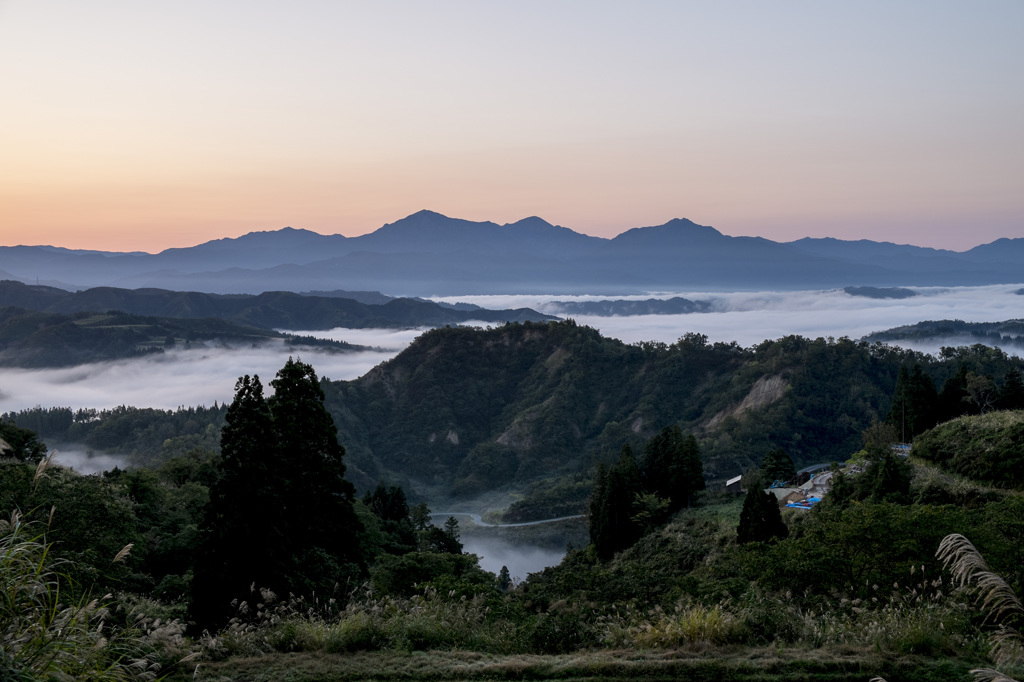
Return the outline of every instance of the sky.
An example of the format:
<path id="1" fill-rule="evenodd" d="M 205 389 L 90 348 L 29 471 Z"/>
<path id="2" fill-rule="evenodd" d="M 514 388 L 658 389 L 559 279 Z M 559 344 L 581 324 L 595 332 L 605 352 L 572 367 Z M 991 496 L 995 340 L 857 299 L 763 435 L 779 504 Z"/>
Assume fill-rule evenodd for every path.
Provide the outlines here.
<path id="1" fill-rule="evenodd" d="M 881 240 L 961 250 L 1002 237 L 1024 237 L 1024 3 L 1019 0 L 812 2 L 722 2 L 480 1 L 392 2 L 264 1 L 0 0 L 0 245 L 45 244 L 75 248 L 154 251 L 286 226 L 356 236 L 425 208 L 460 218 L 504 223 L 535 215 L 583 233 L 609 237 L 628 229 L 685 217 L 732 235 L 756 235 L 783 242 L 807 236 Z"/>

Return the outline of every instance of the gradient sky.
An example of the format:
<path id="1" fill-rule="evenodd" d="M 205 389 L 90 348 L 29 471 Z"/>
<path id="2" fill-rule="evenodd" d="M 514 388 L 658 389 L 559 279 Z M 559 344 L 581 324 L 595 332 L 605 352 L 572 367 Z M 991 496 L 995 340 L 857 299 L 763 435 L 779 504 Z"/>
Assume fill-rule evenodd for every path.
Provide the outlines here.
<path id="1" fill-rule="evenodd" d="M 819 2 L 559 2 L 423 2 L 0 0 L 0 243 L 152 251 L 289 225 L 324 233 L 363 234 L 424 207 L 464 219 L 510 222 L 533 214 L 581 232 L 609 237 L 628 229 L 684 216 L 732 235 L 759 235 L 782 242 L 806 236 L 875 239 L 961 250 L 1001 237 L 1024 237 L 1024 3 L 1020 0 Z"/>

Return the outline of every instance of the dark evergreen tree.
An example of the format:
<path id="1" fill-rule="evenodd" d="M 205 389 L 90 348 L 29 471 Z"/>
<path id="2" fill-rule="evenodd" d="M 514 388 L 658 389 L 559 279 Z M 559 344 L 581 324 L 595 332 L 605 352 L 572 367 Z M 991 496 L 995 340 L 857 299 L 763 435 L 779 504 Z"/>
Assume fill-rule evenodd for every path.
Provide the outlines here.
<path id="1" fill-rule="evenodd" d="M 782 519 L 778 500 L 773 493 L 757 489 L 752 489 L 746 495 L 737 530 L 737 541 L 741 544 L 752 542 L 768 542 L 774 539 L 781 539 L 788 536 L 788 529 Z"/>
<path id="2" fill-rule="evenodd" d="M 281 523 L 281 474 L 270 415 L 259 377 L 246 375 L 236 382 L 234 400 L 228 408 L 221 439 L 220 478 L 212 488 L 200 534 L 192 585 L 191 618 L 202 626 L 211 625 L 225 617 L 231 600 L 249 600 L 250 586 L 280 588 L 279 577 L 284 571 L 282 548 L 286 546 L 287 527 Z"/>
<path id="3" fill-rule="evenodd" d="M 948 421 L 962 415 L 972 413 L 972 407 L 968 400 L 967 381 L 968 370 L 966 364 L 962 363 L 955 374 L 946 380 L 938 397 L 937 422 Z"/>
<path id="4" fill-rule="evenodd" d="M 642 492 L 639 470 L 629 445 L 623 445 L 618 462 L 609 470 L 603 473 L 603 467 L 599 467 L 598 478 L 590 506 L 590 532 L 591 540 L 599 557 L 603 559 L 610 559 L 616 552 L 631 546 L 640 536 L 641 531 L 633 520 L 633 507 L 637 494 Z"/>
<path id="5" fill-rule="evenodd" d="M 367 492 L 362 501 L 380 520 L 383 536 L 382 549 L 388 553 L 401 554 L 417 549 L 418 543 L 416 531 L 404 491 L 400 486 L 387 486 L 381 481 L 372 493 Z M 429 521 L 428 517 L 423 526 Z"/>
<path id="6" fill-rule="evenodd" d="M 404 490 L 399 486 L 388 486 L 380 481 L 372 494 L 368 492 L 363 501 L 378 517 L 385 521 L 393 521 L 398 522 L 409 518 L 410 512 Z"/>
<path id="7" fill-rule="evenodd" d="M 599 556 L 602 552 L 601 548 L 610 544 L 609 535 L 609 521 L 607 513 L 608 498 L 608 483 L 609 473 L 607 468 L 603 462 L 599 462 L 596 470 L 592 492 L 588 504 L 587 520 L 591 544 L 597 549 Z"/>
<path id="8" fill-rule="evenodd" d="M 359 535 L 362 529 L 353 509 L 354 486 L 344 478 L 343 448 L 338 442 L 336 426 L 324 406 L 324 393 L 312 365 L 289 359 L 271 383 L 275 393 L 267 401 L 271 411 L 273 428 L 282 468 L 283 508 L 293 569 L 289 591 L 299 594 L 331 594 L 336 587 L 365 570 L 359 547 Z"/>
<path id="9" fill-rule="evenodd" d="M 897 454 L 891 448 L 874 446 L 868 448 L 868 467 L 859 477 L 857 495 L 858 499 L 869 499 L 875 502 L 889 501 L 894 502 L 908 502 L 912 471 L 907 459 Z"/>
<path id="10" fill-rule="evenodd" d="M 838 465 L 833 462 L 831 485 L 827 495 L 820 504 L 824 508 L 844 508 L 852 500 L 856 498 L 857 494 L 856 487 L 850 476 L 840 470 Z"/>
<path id="11" fill-rule="evenodd" d="M 924 372 L 919 364 L 915 363 L 911 371 L 904 365 L 900 367 L 891 407 L 885 422 L 893 425 L 902 442 L 909 442 L 918 434 L 934 426 L 936 422 L 937 396 L 934 384 Z"/>
<path id="12" fill-rule="evenodd" d="M 695 437 L 690 433 L 683 441 L 681 451 L 681 466 L 680 487 L 685 496 L 685 500 L 680 500 L 679 507 L 691 505 L 693 494 L 706 488 L 703 472 L 703 468 L 700 450 Z"/>
<path id="13" fill-rule="evenodd" d="M 312 366 L 290 359 L 271 383 L 276 393 L 265 401 L 259 377 L 242 377 L 236 385 L 236 395 L 227 413 L 221 441 L 221 476 L 210 492 L 210 501 L 201 529 L 192 590 L 191 616 L 201 626 L 213 625 L 226 616 L 232 600 L 251 600 L 250 587 L 270 589 L 278 594 L 330 595 L 348 579 L 364 572 L 359 541 L 361 528 L 352 506 L 354 488 L 344 478 L 343 449 L 337 441 L 336 429 L 323 404 L 324 396 Z"/>
<path id="14" fill-rule="evenodd" d="M 1011 367 L 1007 372 L 1002 383 L 996 405 L 998 409 L 1007 410 L 1024 409 L 1024 382 L 1020 371 L 1015 367 Z"/>
<path id="15" fill-rule="evenodd" d="M 423 534 L 423 551 L 444 554 L 462 554 L 463 546 L 460 540 L 460 533 L 458 520 L 451 516 L 446 521 L 443 529 L 435 526 L 429 526 Z"/>
<path id="16" fill-rule="evenodd" d="M 508 567 L 503 564 L 497 577 L 496 583 L 499 590 L 506 591 L 511 587 L 512 581 Z"/>
<path id="17" fill-rule="evenodd" d="M 767 453 L 762 461 L 761 468 L 762 479 L 766 487 L 771 485 L 776 481 L 780 481 L 784 483 L 792 479 L 796 476 L 796 471 L 794 463 L 788 454 L 781 448 L 775 448 Z"/>
<path id="18" fill-rule="evenodd" d="M 684 438 L 678 425 L 665 428 L 649 440 L 644 450 L 643 485 L 645 490 L 670 501 L 669 508 L 670 513 L 689 505 L 693 493 L 705 488 L 701 458 L 696 439 L 690 434 Z"/>

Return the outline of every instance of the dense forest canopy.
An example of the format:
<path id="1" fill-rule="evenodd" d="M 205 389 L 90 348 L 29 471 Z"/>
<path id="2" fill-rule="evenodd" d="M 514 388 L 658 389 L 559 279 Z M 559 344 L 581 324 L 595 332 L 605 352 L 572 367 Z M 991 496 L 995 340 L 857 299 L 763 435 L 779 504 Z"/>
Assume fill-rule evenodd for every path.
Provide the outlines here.
<path id="1" fill-rule="evenodd" d="M 721 482 L 758 465 L 767 452 L 782 447 L 797 467 L 843 460 L 861 447 L 861 433 L 875 421 L 890 421 L 907 439 L 934 424 L 959 415 L 1024 405 L 1020 384 L 1020 361 L 984 345 L 944 349 L 938 358 L 880 344 L 790 336 L 743 349 L 735 344 L 709 343 L 700 334 L 688 334 L 675 343 L 626 344 L 571 322 L 516 323 L 488 329 L 442 328 L 424 333 L 408 349 L 354 381 L 321 381 L 326 406 L 347 449 L 348 475 L 360 491 L 370 489 L 386 477 L 420 497 L 431 499 L 465 498 L 506 485 L 525 490 L 541 479 L 591 476 L 598 461 L 613 464 L 624 442 L 639 452 L 650 437 L 672 423 L 694 435 L 702 452 L 706 479 Z M 136 462 L 156 463 L 199 446 L 216 449 L 225 408 L 183 408 L 171 411 L 124 407 L 101 411 L 38 408 L 0 416 L 46 438 L 128 455 Z"/>
<path id="2" fill-rule="evenodd" d="M 937 547 L 951 533 L 967 533 L 1013 592 L 1024 588 L 1020 483 L 1012 474 L 1022 466 L 1019 361 L 982 347 L 947 350 L 940 359 L 854 341 L 788 337 L 746 349 L 688 334 L 674 344 L 623 344 L 571 323 L 527 324 L 485 330 L 445 329 L 426 334 L 405 352 L 355 382 L 323 382 L 309 365 L 289 359 L 265 396 L 258 377 L 241 377 L 231 405 L 163 411 L 124 407 L 100 412 L 42 408 L 0 418 L 0 510 L 15 513 L 0 527 L 0 558 L 29 555 L 42 572 L 5 569 L 21 594 L 36 594 L 36 601 L 0 612 L 0 629 L 21 632 L 27 615 L 53 612 L 44 584 L 60 585 L 75 622 L 44 618 L 35 640 L 10 639 L 5 666 L 31 671 L 39 647 L 63 646 L 62 670 L 152 671 L 165 664 L 177 680 L 203 676 L 179 662 L 202 659 L 210 668 L 258 652 L 273 666 L 276 654 L 463 649 L 495 655 L 597 652 L 610 648 L 646 651 L 685 646 L 748 648 L 784 646 L 816 660 L 825 678 L 854 661 L 880 673 L 906 672 L 892 658 L 912 653 L 916 672 L 894 678 L 936 679 L 929 662 L 948 661 L 940 676 L 981 665 L 989 651 L 983 618 L 973 616 L 969 595 L 942 587 Z M 570 550 L 562 563 L 519 581 L 481 571 L 475 556 L 464 554 L 457 520 L 433 527 L 421 490 L 471 493 L 512 482 L 534 492 L 518 509 L 550 514 L 551 500 L 586 493 L 590 545 Z M 30 423 L 52 433 L 115 446 L 148 465 L 84 477 L 54 464 Z M 824 457 L 857 465 L 840 472 L 827 498 L 810 511 L 786 512 L 759 486 Z M 746 464 L 752 485 L 744 499 L 721 491 L 722 472 Z M 909 411 L 918 435 L 909 461 L 889 447 Z M 382 480 L 405 467 L 414 489 Z M 85 595 L 110 592 L 110 608 L 89 606 Z M 374 481 L 359 498 L 348 475 Z M 928 429 L 953 407 L 963 415 Z M 825 652 L 842 646 L 845 663 Z"/>

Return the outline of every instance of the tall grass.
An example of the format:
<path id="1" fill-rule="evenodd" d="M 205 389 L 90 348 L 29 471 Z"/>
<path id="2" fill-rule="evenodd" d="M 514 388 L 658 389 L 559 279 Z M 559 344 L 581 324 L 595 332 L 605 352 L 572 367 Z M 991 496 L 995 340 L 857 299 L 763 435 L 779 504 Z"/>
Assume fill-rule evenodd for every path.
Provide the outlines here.
<path id="1" fill-rule="evenodd" d="M 473 598 L 457 597 L 452 593 L 442 594 L 432 587 L 425 587 L 422 593 L 408 598 L 374 597 L 370 591 L 350 599 L 344 608 L 338 608 L 331 599 L 325 602 L 293 597 L 278 603 L 276 595 L 266 590 L 253 592 L 253 603 L 243 602 L 237 605 L 238 612 L 225 629 L 215 635 L 206 634 L 199 640 L 204 656 L 214 660 L 237 655 L 254 655 L 276 651 L 325 651 L 331 653 L 384 650 L 404 651 L 461 649 L 505 654 L 516 647 L 516 628 L 512 622 L 493 613 L 482 596 Z"/>
<path id="2" fill-rule="evenodd" d="M 666 648 L 698 643 L 791 646 L 809 649 L 830 646 L 850 647 L 868 651 L 941 657 L 968 654 L 982 657 L 987 647 L 972 622 L 967 604 L 946 598 L 942 591 L 942 579 L 929 580 L 918 569 L 905 586 L 896 585 L 887 599 L 850 600 L 839 597 L 829 604 L 815 608 L 803 608 L 785 595 L 768 595 L 752 591 L 736 603 L 727 601 L 712 606 L 681 600 L 670 614 L 661 609 L 639 610 L 627 605 L 603 620 L 603 642 L 610 647 Z"/>
<path id="3" fill-rule="evenodd" d="M 998 668 L 1019 668 L 1024 661 L 1024 636 L 1020 630 L 1021 624 L 1024 620 L 1024 605 L 1003 578 L 990 570 L 980 553 L 967 538 L 959 534 L 951 534 L 942 540 L 936 555 L 950 571 L 956 583 L 975 592 L 979 604 L 986 617 L 986 622 L 996 628 L 989 638 L 991 646 L 990 656 Z M 1004 672 L 997 669 L 984 668 L 971 671 L 978 682 L 1016 682 Z"/>
<path id="4" fill-rule="evenodd" d="M 0 670 L 7 675 L 4 679 L 25 680 L 51 679 L 60 680 L 112 680 L 155 679 L 156 669 L 147 657 L 135 655 L 137 632 L 113 628 L 108 624 L 111 614 L 108 605 L 111 595 L 99 599 L 73 596 L 71 583 L 58 572 L 63 562 L 52 561 L 44 536 L 31 536 L 16 511 L 9 520 L 0 521 Z"/>

